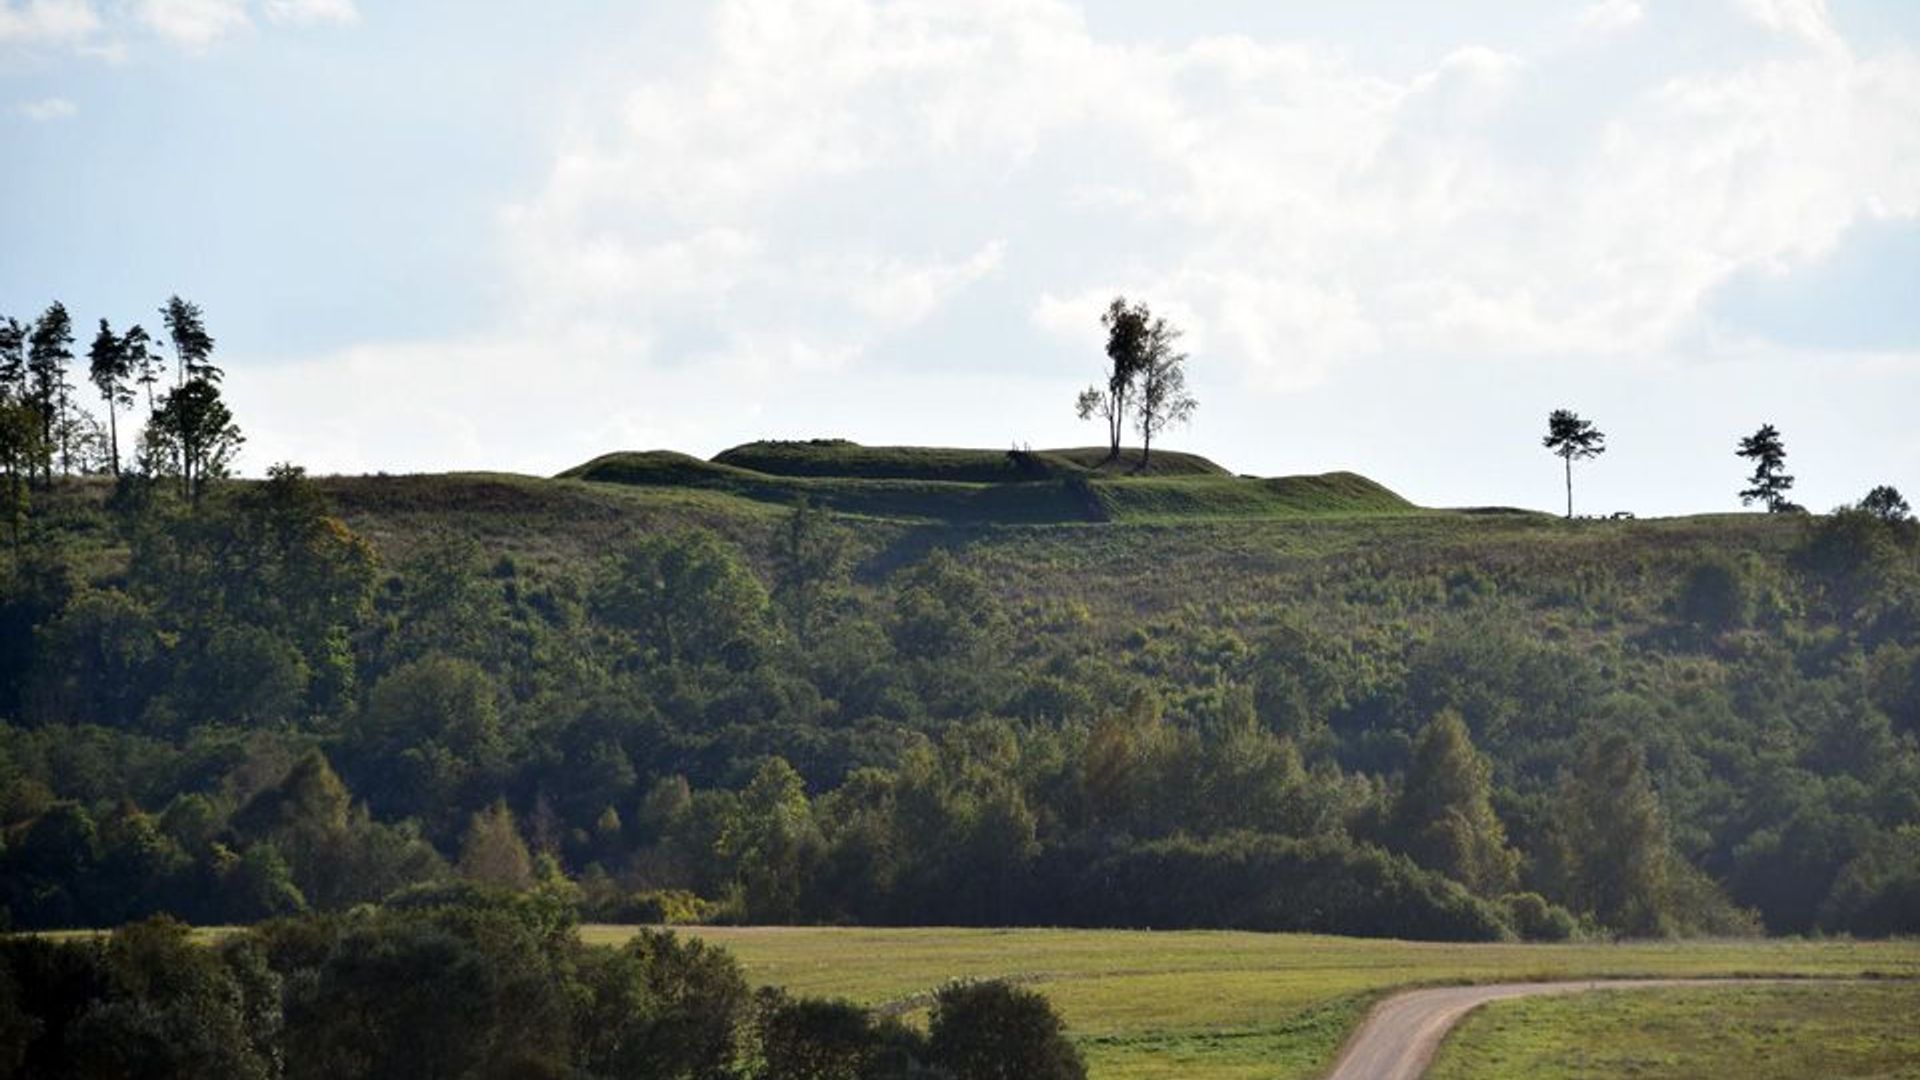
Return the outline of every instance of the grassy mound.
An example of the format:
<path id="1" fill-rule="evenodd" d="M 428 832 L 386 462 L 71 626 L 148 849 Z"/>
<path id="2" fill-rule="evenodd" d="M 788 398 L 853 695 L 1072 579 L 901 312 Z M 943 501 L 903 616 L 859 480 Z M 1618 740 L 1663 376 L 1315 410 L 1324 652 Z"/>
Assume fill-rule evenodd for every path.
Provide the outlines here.
<path id="1" fill-rule="evenodd" d="M 1079 478 L 1053 478 L 1042 472 L 1018 483 L 1010 473 L 997 482 L 890 477 L 878 463 L 872 473 L 856 475 L 774 473 L 745 468 L 731 462 L 706 462 L 676 452 L 611 453 L 560 474 L 562 478 L 648 488 L 688 489 L 717 492 L 765 503 L 791 504 L 803 498 L 840 513 L 873 517 L 970 523 L 1046 523 L 1100 520 L 1103 512 Z M 983 464 L 979 459 L 969 465 L 963 455 L 974 454 L 983 459 L 988 452 L 926 450 L 928 462 L 947 454 L 946 475 L 965 475 Z"/>
<path id="2" fill-rule="evenodd" d="M 1348 471 L 1320 475 L 1261 479 L 1229 477 L 1145 477 L 1094 481 L 1091 487 L 1107 518 L 1114 520 L 1159 520 L 1204 517 L 1219 518 L 1273 517 L 1299 515 L 1397 513 L 1417 509 L 1411 503 L 1380 484 Z"/>
<path id="3" fill-rule="evenodd" d="M 1152 454 L 1143 470 L 1139 448 L 1128 448 L 1112 460 L 1105 446 L 1032 451 L 923 447 L 871 447 L 844 440 L 825 439 L 801 441 L 759 441 L 738 446 L 716 455 L 714 463 L 776 476 L 914 480 L 966 483 L 1001 483 L 1038 481 L 1090 474 L 1164 476 L 1228 476 L 1227 470 L 1200 456 L 1168 451 Z"/>
<path id="4" fill-rule="evenodd" d="M 708 461 L 669 451 L 609 453 L 561 474 L 559 478 L 645 489 L 713 492 L 763 503 L 790 504 L 803 498 L 840 513 L 902 520 L 1016 524 L 1397 513 L 1415 509 L 1409 502 L 1371 480 L 1349 473 L 1269 479 L 1235 477 L 1206 458 L 1166 451 L 1155 453 L 1141 470 L 1137 448 L 1109 461 L 1104 447 L 1022 452 L 920 447 L 868 447 L 838 439 L 803 442 L 756 442 L 733 448 Z"/>
<path id="5" fill-rule="evenodd" d="M 1124 475 L 1158 477 L 1183 476 L 1207 476 L 1228 477 L 1232 475 L 1228 470 L 1202 456 L 1164 450 L 1152 453 L 1143 470 L 1141 466 L 1142 452 L 1137 448 L 1123 448 L 1118 458 L 1109 458 L 1109 448 L 1103 446 L 1049 450 L 1040 452 L 1049 458 L 1065 462 L 1084 470 L 1109 475 Z"/>

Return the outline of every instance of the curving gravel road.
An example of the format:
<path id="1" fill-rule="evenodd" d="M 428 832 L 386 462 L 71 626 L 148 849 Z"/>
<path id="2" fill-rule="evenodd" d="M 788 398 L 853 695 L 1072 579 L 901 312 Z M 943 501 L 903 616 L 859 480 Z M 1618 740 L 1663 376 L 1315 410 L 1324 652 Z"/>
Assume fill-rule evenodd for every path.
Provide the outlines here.
<path id="1" fill-rule="evenodd" d="M 1528 996 L 1572 993 L 1600 989 L 1631 989 L 1656 987 L 1750 985 L 1801 980 L 1703 978 L 1699 979 L 1631 979 L 1489 984 L 1412 990 L 1391 996 L 1376 1006 L 1349 1040 L 1327 1080 L 1416 1080 L 1423 1075 L 1446 1034 L 1471 1010 L 1489 1002 Z"/>

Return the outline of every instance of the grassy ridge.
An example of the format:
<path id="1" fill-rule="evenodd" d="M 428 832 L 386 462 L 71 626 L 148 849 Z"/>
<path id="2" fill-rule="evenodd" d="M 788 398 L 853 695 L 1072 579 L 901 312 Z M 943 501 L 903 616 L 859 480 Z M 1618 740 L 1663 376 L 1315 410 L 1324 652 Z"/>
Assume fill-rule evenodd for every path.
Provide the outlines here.
<path id="1" fill-rule="evenodd" d="M 1910 1021 L 1920 1013 L 1920 983 L 1894 982 L 1834 985 L 1651 989 L 1496 1003 L 1474 1013 L 1444 1045 L 1429 1075 L 1435 1080 L 1569 1080 L 1580 1077 L 1629 1076 L 1660 1080 L 1721 1076 L 1759 1080 L 1920 1078 L 1920 1033 Z"/>
<path id="2" fill-rule="evenodd" d="M 711 491 L 763 503 L 790 504 L 803 497 L 839 513 L 868 517 L 975 524 L 1020 524 L 1399 513 L 1416 508 L 1381 485 L 1351 473 L 1271 479 L 1236 477 L 1203 458 L 1169 452 L 1153 455 L 1150 468 L 1139 472 L 1137 452 L 1110 463 L 1099 448 L 1020 453 L 944 448 L 876 447 L 824 440 L 816 443 L 762 442 L 731 449 L 708 461 L 669 451 L 609 453 L 561 474 L 562 479 L 654 489 Z"/>
<path id="3" fill-rule="evenodd" d="M 1091 486 L 1108 520 L 1159 521 L 1199 518 L 1251 518 L 1299 515 L 1404 513 L 1416 509 L 1411 503 L 1371 480 L 1348 471 L 1321 475 L 1262 479 L 1227 477 L 1149 477 L 1095 481 Z"/>
<path id="4" fill-rule="evenodd" d="M 968 977 L 1008 977 L 1039 988 L 1060 1009 L 1099 1080 L 1306 1078 L 1325 1068 L 1372 1001 L 1392 988 L 1414 984 L 1611 976 L 1860 975 L 1920 976 L 1920 943 L 1784 940 L 1603 945 L 1448 945 L 1319 936 L 1215 932 L 786 928 L 698 928 L 687 931 L 728 947 L 755 982 L 911 1011 L 945 980 Z M 611 943 L 630 937 L 633 928 L 597 926 L 583 931 L 588 941 Z"/>
<path id="5" fill-rule="evenodd" d="M 843 440 L 814 440 L 806 441 L 760 441 L 729 449 L 716 456 L 713 462 L 776 476 L 922 480 L 969 483 L 1001 483 L 1063 478 L 1097 472 L 1108 474 L 1140 474 L 1152 476 L 1228 475 L 1226 470 L 1201 456 L 1165 451 L 1151 456 L 1143 470 L 1139 449 L 1124 450 L 1117 459 L 1110 459 L 1108 448 L 1096 447 L 1033 451 L 1016 454 L 1001 450 L 923 447 L 870 447 Z"/>

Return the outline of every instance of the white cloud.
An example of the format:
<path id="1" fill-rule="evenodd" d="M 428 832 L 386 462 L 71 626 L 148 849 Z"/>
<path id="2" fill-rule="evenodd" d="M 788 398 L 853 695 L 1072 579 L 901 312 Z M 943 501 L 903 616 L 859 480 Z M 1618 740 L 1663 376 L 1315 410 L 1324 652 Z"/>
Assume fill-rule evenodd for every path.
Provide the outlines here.
<path id="1" fill-rule="evenodd" d="M 1092 319 L 1109 281 L 1190 312 L 1191 346 L 1213 351 L 1263 386 L 1310 386 L 1356 356 L 1405 352 L 1594 356 L 1670 350 L 1695 323 L 1704 297 L 1742 267 L 1817 256 L 1860 214 L 1919 212 L 1920 66 L 1902 53 L 1871 62 L 1821 45 L 1831 30 L 1820 3 L 1744 0 L 1748 14 L 1816 46 L 1801 57 L 1656 79 L 1575 122 L 1556 115 L 1553 61 L 1465 44 L 1399 82 L 1375 76 L 1329 48 L 1229 37 L 1153 46 L 1099 40 L 1074 8 L 1048 0 L 1002 0 L 964 7 L 829 0 L 738 0 L 716 10 L 710 52 L 632 88 L 606 123 L 573 141 L 539 193 L 509 216 L 527 290 L 561 309 L 650 327 L 672 296 L 706 311 L 720 336 L 791 338 L 858 350 L 986 281 L 1034 290 L 1015 302 L 1040 327 Z M 1586 11 L 1588 25 L 1619 28 L 1641 16 L 1639 4 L 1611 2 Z M 1088 271 L 1031 282 L 1025 259 L 1088 263 Z M 954 273 L 954 249 L 995 253 L 971 272 Z M 1026 215 L 1035 234 L 1009 237 L 1005 213 Z"/>
<path id="2" fill-rule="evenodd" d="M 97 31 L 101 25 L 100 17 L 88 0 L 27 0 L 23 3 L 16 3 L 12 0 L 0 0 L 0 44 L 67 44 L 82 40 Z"/>
<path id="3" fill-rule="evenodd" d="M 678 61 L 585 100 L 538 185 L 501 216 L 513 302 L 499 331 L 472 342 L 369 346 L 324 363 L 423 371 L 417 394 L 341 396 L 370 443 L 443 376 L 473 385 L 446 402 L 434 441 L 474 449 L 415 462 L 482 464 L 519 403 L 489 403 L 493 388 L 540 369 L 537 410 L 564 414 L 567 400 L 605 403 L 590 424 L 555 419 L 567 442 L 535 459 L 554 468 L 614 445 L 713 446 L 716 434 L 833 434 L 834 419 L 865 408 L 860 435 L 878 440 L 896 416 L 876 381 L 924 403 L 926 379 L 949 379 L 896 437 L 936 441 L 952 416 L 957 440 L 992 442 L 981 416 L 1039 442 L 1045 421 L 1013 392 L 959 380 L 955 356 L 1012 355 L 1013 379 L 1059 382 L 1071 364 L 1097 370 L 1100 311 L 1116 292 L 1147 301 L 1185 330 L 1197 377 L 1238 396 L 1321 393 L 1350 369 L 1398 387 L 1463 356 L 1473 379 L 1677 369 L 1753 347 L 1705 315 L 1714 292 L 1740 273 L 1817 261 L 1862 217 L 1920 217 L 1920 62 L 1910 50 L 1847 49 L 1817 4 L 1751 3 L 1675 13 L 1698 35 L 1744 42 L 1709 64 L 1650 35 L 1581 34 L 1571 59 L 1540 46 L 1500 52 L 1463 33 L 1411 71 L 1382 72 L 1349 48 L 1232 36 L 1135 43 L 1102 38 L 1072 6 L 1052 0 L 868 3 L 856 0 L 738 0 L 716 6 L 704 40 L 675 50 Z M 1614 1 L 1587 8 L 1582 22 L 1597 32 L 1635 25 L 1642 6 Z M 1756 18 L 1782 36 L 1759 47 L 1737 31 Z"/>
<path id="4" fill-rule="evenodd" d="M 191 50 L 203 50 L 231 34 L 248 28 L 251 24 L 245 0 L 139 0 L 134 9 L 137 19 L 175 45 Z"/>
<path id="5" fill-rule="evenodd" d="M 1645 17 L 1644 5 L 1637 0 L 1600 0 L 1583 9 L 1579 20 L 1582 26 L 1601 33 L 1611 33 L 1624 30 L 1640 23 Z"/>
<path id="6" fill-rule="evenodd" d="M 360 14 L 353 0 L 265 0 L 264 8 L 267 18 L 273 22 L 300 25 L 327 23 L 350 25 L 359 22 Z"/>
<path id="7" fill-rule="evenodd" d="M 72 101 L 56 96 L 23 103 L 16 106 L 15 110 L 19 115 L 36 122 L 46 122 L 68 118 L 76 114 L 78 109 Z"/>
<path id="8" fill-rule="evenodd" d="M 1751 18 L 1775 32 L 1800 38 L 1824 50 L 1844 50 L 1845 44 L 1833 25 L 1825 0 L 1736 0 L 1737 6 Z"/>

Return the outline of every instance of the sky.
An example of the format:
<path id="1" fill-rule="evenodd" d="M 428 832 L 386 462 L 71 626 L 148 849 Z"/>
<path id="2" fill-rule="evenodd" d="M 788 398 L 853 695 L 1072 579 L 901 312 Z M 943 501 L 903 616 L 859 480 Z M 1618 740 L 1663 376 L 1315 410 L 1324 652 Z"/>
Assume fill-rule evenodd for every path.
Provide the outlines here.
<path id="1" fill-rule="evenodd" d="M 1198 413 L 1162 443 L 1258 476 L 1357 470 L 1424 505 L 1562 508 L 1561 463 L 1540 446 L 1550 410 L 1571 407 L 1609 436 L 1605 455 L 1574 467 L 1577 510 L 1658 515 L 1735 510 L 1748 466 L 1734 446 L 1765 422 L 1781 430 L 1800 502 L 1827 510 L 1886 482 L 1920 495 L 1920 5 L 1906 0 L 1660 0 L 1275 3 L 1270 0 L 733 0 L 657 3 L 322 0 L 0 0 L 0 313 L 28 319 L 58 298 L 88 338 L 98 318 L 157 327 L 159 304 L 176 293 L 203 305 L 245 444 L 243 473 L 292 460 L 319 474 L 489 469 L 548 475 L 609 450 L 674 449 L 705 456 L 753 438 L 845 437 L 862 442 L 1034 448 L 1102 442 L 1071 402 L 1105 367 L 1099 314 L 1116 294 L 1144 302 L 1182 331 Z"/>

